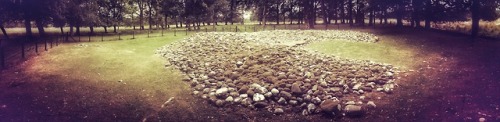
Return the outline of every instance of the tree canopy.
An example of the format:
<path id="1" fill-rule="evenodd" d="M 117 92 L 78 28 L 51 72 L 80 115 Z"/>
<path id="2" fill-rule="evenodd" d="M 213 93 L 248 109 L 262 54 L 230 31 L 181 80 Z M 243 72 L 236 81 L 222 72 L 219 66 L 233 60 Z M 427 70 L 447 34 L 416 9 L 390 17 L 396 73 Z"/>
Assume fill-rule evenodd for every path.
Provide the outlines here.
<path id="1" fill-rule="evenodd" d="M 319 17 L 327 27 L 330 23 L 348 23 L 352 26 L 365 26 L 365 20 L 369 20 L 367 25 L 373 25 L 377 18 L 383 23 L 387 23 L 387 18 L 395 18 L 397 26 L 403 26 L 404 20 L 408 21 L 412 27 L 421 27 L 420 23 L 424 22 L 425 28 L 430 28 L 431 22 L 465 21 L 472 20 L 472 36 L 477 35 L 479 20 L 490 21 L 499 19 L 500 1 L 496 0 L 0 0 L 0 26 L 4 35 L 8 37 L 4 28 L 5 24 L 23 23 L 28 36 L 31 36 L 31 26 L 35 25 L 43 37 L 44 33 L 43 28 L 47 26 L 61 27 L 61 33 L 64 26 L 70 26 L 70 33 L 73 33 L 73 27 L 77 28 L 75 34 L 79 34 L 79 27 L 90 27 L 93 34 L 93 27 L 104 27 L 107 33 L 107 27 L 114 27 L 116 33 L 116 26 L 139 26 L 139 29 L 145 29 L 144 25 L 149 25 L 149 29 L 155 28 L 165 28 L 174 23 L 177 27 L 185 25 L 190 29 L 199 29 L 200 24 L 212 24 L 216 25 L 220 22 L 231 24 L 244 21 L 242 16 L 245 11 L 252 11 L 255 20 L 265 25 L 271 22 L 278 24 L 287 22 L 291 24 L 295 22 L 299 24 L 307 23 L 309 28 L 314 28 Z"/>

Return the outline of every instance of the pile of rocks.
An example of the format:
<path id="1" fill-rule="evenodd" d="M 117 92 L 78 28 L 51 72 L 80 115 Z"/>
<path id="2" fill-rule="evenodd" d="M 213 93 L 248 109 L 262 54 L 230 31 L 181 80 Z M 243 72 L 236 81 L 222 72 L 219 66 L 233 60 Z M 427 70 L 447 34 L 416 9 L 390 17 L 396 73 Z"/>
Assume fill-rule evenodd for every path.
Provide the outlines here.
<path id="1" fill-rule="evenodd" d="M 371 92 L 391 93 L 394 87 L 395 71 L 393 66 L 361 60 L 352 60 L 315 53 L 299 48 L 299 45 L 313 41 L 343 38 L 353 41 L 375 42 L 376 37 L 364 33 L 348 31 L 271 31 L 267 32 L 243 33 L 198 33 L 188 38 L 160 48 L 158 52 L 170 62 L 167 66 L 172 66 L 182 71 L 187 76 L 184 80 L 190 83 L 193 89 L 193 94 L 201 97 L 220 107 L 235 105 L 253 108 L 265 108 L 277 114 L 281 114 L 287 111 L 300 111 L 303 115 L 307 115 L 322 112 L 331 113 L 337 115 L 360 115 L 367 108 L 376 106 L 374 102 L 369 100 L 364 94 Z M 290 45 L 286 42 L 301 41 L 306 42 Z M 322 36 L 316 35 L 320 33 L 327 34 Z"/>

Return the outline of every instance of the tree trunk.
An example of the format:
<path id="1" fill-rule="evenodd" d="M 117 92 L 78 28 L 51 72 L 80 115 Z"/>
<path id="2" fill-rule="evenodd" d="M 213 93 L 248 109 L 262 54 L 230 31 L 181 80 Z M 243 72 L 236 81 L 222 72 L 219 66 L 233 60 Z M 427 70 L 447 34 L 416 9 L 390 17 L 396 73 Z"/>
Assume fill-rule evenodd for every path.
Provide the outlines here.
<path id="1" fill-rule="evenodd" d="M 430 29 L 431 25 L 430 26 L 431 22 L 432 10 L 431 12 L 432 7 L 431 2 L 432 2 L 431 0 L 427 0 L 426 3 L 426 5 L 425 14 L 426 12 L 425 17 L 425 27 L 426 29 Z"/>
<path id="2" fill-rule="evenodd" d="M 131 14 L 132 22 L 131 21 L 133 28 L 133 30 L 136 30 L 135 21 L 134 23 L 134 18 L 133 14 Z"/>
<path id="3" fill-rule="evenodd" d="M 69 24 L 70 26 L 70 30 L 69 35 L 73 35 L 74 29 L 74 25 L 73 24 Z"/>
<path id="4" fill-rule="evenodd" d="M 306 2 L 305 9 L 306 7 L 305 13 L 307 13 L 307 18 L 308 26 L 310 29 L 314 29 L 315 21 L 315 17 L 316 17 L 315 15 L 316 13 L 314 4 L 315 0 L 310 0 Z"/>
<path id="5" fill-rule="evenodd" d="M 25 22 L 24 23 L 26 31 L 26 35 L 29 39 L 30 38 L 33 36 L 31 28 L 31 21 L 29 17 L 25 17 Z"/>
<path id="6" fill-rule="evenodd" d="M 341 24 L 345 24 L 345 10 L 344 5 L 345 7 L 344 0 L 340 0 L 339 3 L 340 1 L 340 7 L 339 5 L 340 10 L 340 14 Z"/>
<path id="7" fill-rule="evenodd" d="M 94 27 L 93 26 L 89 26 L 90 30 L 90 35 L 94 34 Z"/>
<path id="8" fill-rule="evenodd" d="M 46 35 L 45 36 L 45 31 L 43 26 L 43 22 L 39 19 L 38 19 L 35 21 L 37 26 L 38 32 L 40 36 L 41 37 L 45 37 Z"/>
<path id="9" fill-rule="evenodd" d="M 183 25 L 183 21 L 179 21 L 180 26 L 182 29 Z"/>
<path id="10" fill-rule="evenodd" d="M 264 6 L 263 9 L 262 15 L 262 19 L 264 26 L 265 27 L 267 23 L 266 20 L 266 6 Z"/>
<path id="11" fill-rule="evenodd" d="M 176 18 L 172 20 L 176 21 L 175 22 L 176 29 L 177 28 L 179 28 L 178 23 L 178 19 L 177 21 L 178 18 L 174 16 Z"/>
<path id="12" fill-rule="evenodd" d="M 0 23 L 0 28 L 3 34 L 6 39 L 9 39 L 9 37 L 3 25 L 1 24 Z"/>
<path id="13" fill-rule="evenodd" d="M 80 33 L 80 26 L 78 25 L 77 24 L 76 29 L 75 35 L 78 35 L 79 37 Z"/>
<path id="14" fill-rule="evenodd" d="M 357 2 L 357 7 L 358 5 L 357 11 L 357 15 L 356 19 L 357 17 L 356 23 L 357 23 L 362 26 L 364 26 L 365 22 L 364 13 L 363 8 L 364 10 L 364 5 L 361 1 L 360 3 L 360 0 L 355 1 Z"/>
<path id="15" fill-rule="evenodd" d="M 113 27 L 113 32 L 116 33 L 117 33 L 117 26 L 115 24 Z M 150 28 L 151 30 L 151 27 Z"/>
<path id="16" fill-rule="evenodd" d="M 353 7 L 352 0 L 348 0 L 348 7 L 349 11 L 348 9 L 348 15 L 349 25 L 352 26 L 353 26 L 354 23 L 353 22 L 352 13 L 353 15 Z"/>
<path id="17" fill-rule="evenodd" d="M 62 27 L 61 25 L 60 30 L 61 34 L 64 35 L 63 25 Z"/>
<path id="18" fill-rule="evenodd" d="M 327 10 L 328 10 L 326 6 L 327 6 L 326 0 L 322 0 L 322 4 L 324 4 L 320 7 L 322 7 L 323 21 L 323 25 L 324 23 L 326 28 L 329 23 L 328 14 Z"/>
<path id="19" fill-rule="evenodd" d="M 480 14 L 479 8 L 480 10 L 480 5 L 479 0 L 472 0 L 471 12 L 472 14 L 471 36 L 472 38 L 476 38 L 478 35 L 480 27 L 479 28 Z"/>
<path id="20" fill-rule="evenodd" d="M 143 30 L 144 30 L 144 22 L 143 24 L 144 18 L 144 13 L 143 15 L 144 11 L 144 5 L 142 1 L 143 0 L 138 0 L 139 15 L 139 19 L 140 29 Z"/>
<path id="21" fill-rule="evenodd" d="M 380 16 L 379 19 L 379 24 L 381 24 L 382 26 L 383 22 L 383 16 Z"/>
<path id="22" fill-rule="evenodd" d="M 168 20 L 168 16 L 166 14 L 164 20 L 164 24 L 165 26 L 163 27 L 169 28 Z"/>
<path id="23" fill-rule="evenodd" d="M 103 26 L 105 33 L 108 33 L 107 28 L 107 26 Z"/>
<path id="24" fill-rule="evenodd" d="M 230 3 L 230 16 L 229 20 L 230 20 L 232 26 L 234 24 L 234 20 L 233 22 L 235 8 L 237 3 L 236 2 L 238 1 L 234 0 L 231 0 Z M 226 24 L 227 26 L 227 22 L 226 20 Z"/>
<path id="25" fill-rule="evenodd" d="M 148 2 L 148 20 L 149 30 L 151 30 L 153 25 L 153 21 L 152 23 L 153 20 L 152 15 L 152 7 L 151 2 Z"/>
<path id="26" fill-rule="evenodd" d="M 396 16 L 397 22 L 396 26 L 401 27 L 403 26 L 403 16 L 404 8 L 402 4 L 402 1 L 399 1 L 397 5 Z"/>
<path id="27" fill-rule="evenodd" d="M 369 26 L 373 26 L 375 22 L 374 13 L 375 13 L 373 8 L 370 8 L 369 24 Z"/>

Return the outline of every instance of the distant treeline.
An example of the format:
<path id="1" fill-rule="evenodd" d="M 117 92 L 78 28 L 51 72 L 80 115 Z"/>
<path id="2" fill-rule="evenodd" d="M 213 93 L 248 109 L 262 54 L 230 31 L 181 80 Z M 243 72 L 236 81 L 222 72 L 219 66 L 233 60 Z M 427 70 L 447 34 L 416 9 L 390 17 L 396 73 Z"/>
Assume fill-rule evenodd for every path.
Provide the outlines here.
<path id="1" fill-rule="evenodd" d="M 63 26 L 69 26 L 71 34 L 80 34 L 80 27 L 89 27 L 92 34 L 94 27 L 103 27 L 106 32 L 108 27 L 112 27 L 115 33 L 117 26 L 132 26 L 137 29 L 154 28 L 169 28 L 169 24 L 190 29 L 200 29 L 200 25 L 216 25 L 220 23 L 229 24 L 244 22 L 244 14 L 252 13 L 251 19 L 262 24 L 273 22 L 277 24 L 284 23 L 290 23 L 307 24 L 309 28 L 314 28 L 317 19 L 322 19 L 324 24 L 343 23 L 353 26 L 365 26 L 367 19 L 369 27 L 377 22 L 383 24 L 387 24 L 387 18 L 395 18 L 397 26 L 403 26 L 403 20 L 410 21 L 412 27 L 421 27 L 430 28 L 431 22 L 448 22 L 472 20 L 471 27 L 471 36 L 477 36 L 480 20 L 491 21 L 499 18 L 500 0 L 0 0 L 0 27 L 5 37 L 9 38 L 4 25 L 25 26 L 27 36 L 32 37 L 31 26 L 36 26 L 41 36 L 45 35 L 44 27 L 50 26 L 59 27 L 63 34 Z"/>

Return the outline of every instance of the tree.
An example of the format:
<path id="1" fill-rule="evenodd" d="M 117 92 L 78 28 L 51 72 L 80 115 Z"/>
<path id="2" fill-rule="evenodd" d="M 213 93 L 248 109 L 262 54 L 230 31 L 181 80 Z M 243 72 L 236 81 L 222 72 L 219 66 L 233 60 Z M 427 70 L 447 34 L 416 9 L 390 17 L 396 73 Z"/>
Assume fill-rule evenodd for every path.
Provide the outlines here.
<path id="1" fill-rule="evenodd" d="M 168 17 L 172 18 L 172 19 L 176 20 L 175 23 L 176 27 L 178 27 L 177 25 L 177 21 L 179 17 L 184 10 L 182 1 L 177 0 L 163 0 L 161 4 L 161 12 L 165 17 L 165 23 L 167 24 Z"/>
<path id="2" fill-rule="evenodd" d="M 32 37 L 33 35 L 31 29 L 31 21 L 34 20 L 38 29 L 40 36 L 44 36 L 45 35 L 44 26 L 49 23 L 51 18 L 50 17 L 51 13 L 53 13 L 58 4 L 59 0 L 24 0 L 22 1 L 16 1 L 13 5 L 20 11 L 17 11 L 21 16 L 23 18 L 27 36 Z"/>
<path id="3" fill-rule="evenodd" d="M 15 5 L 13 1 L 9 0 L 0 0 L 0 28 L 4 36 L 4 37 L 8 39 L 9 37 L 6 30 L 5 29 L 4 24 L 15 20 L 19 16 L 16 16 L 15 11 L 14 5 L 15 7 Z"/>
<path id="4" fill-rule="evenodd" d="M 479 21 L 482 19 L 486 21 L 492 21 L 496 20 L 499 16 L 496 12 L 496 8 L 497 10 L 499 5 L 500 7 L 500 2 L 496 0 L 471 0 L 471 5 L 470 10 L 472 15 L 471 32 L 471 36 L 474 38 L 478 36 L 479 30 L 480 29 L 479 25 Z"/>

